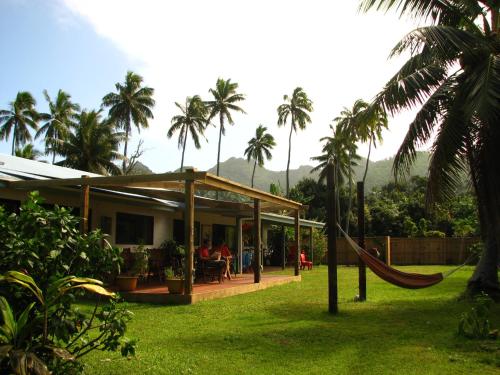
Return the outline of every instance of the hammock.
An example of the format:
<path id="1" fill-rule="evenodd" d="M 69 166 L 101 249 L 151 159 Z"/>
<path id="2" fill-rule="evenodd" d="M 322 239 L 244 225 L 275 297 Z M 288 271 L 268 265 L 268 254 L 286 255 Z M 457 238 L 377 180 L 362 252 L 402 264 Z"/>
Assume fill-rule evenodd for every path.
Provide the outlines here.
<path id="1" fill-rule="evenodd" d="M 389 266 L 369 253 L 361 247 L 337 224 L 340 230 L 348 242 L 365 264 L 378 276 L 382 279 L 392 284 L 403 288 L 412 289 L 418 289 L 432 286 L 438 283 L 465 265 L 471 258 L 467 259 L 465 263 L 454 269 L 444 274 L 443 273 L 439 273 L 427 275 L 402 272 Z"/>

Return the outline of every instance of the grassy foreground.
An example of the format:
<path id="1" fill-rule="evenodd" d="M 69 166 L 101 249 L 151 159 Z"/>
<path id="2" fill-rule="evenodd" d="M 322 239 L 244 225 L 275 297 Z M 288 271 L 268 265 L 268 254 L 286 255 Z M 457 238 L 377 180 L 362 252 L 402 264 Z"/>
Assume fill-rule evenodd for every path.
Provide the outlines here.
<path id="1" fill-rule="evenodd" d="M 356 293 L 357 268 L 339 267 L 340 314 L 336 316 L 327 314 L 327 270 L 325 265 L 311 271 L 303 271 L 303 282 L 274 287 L 263 291 L 187 306 L 156 306 L 141 304 L 129 304 L 130 309 L 136 314 L 127 336 L 139 339 L 136 357 L 128 360 L 111 353 L 95 353 L 85 359 L 87 374 L 384 374 L 500 374 L 500 341 L 479 341 L 462 339 L 456 335 L 457 325 L 462 312 L 470 310 L 470 304 L 456 301 L 473 269 L 465 267 L 437 286 L 417 291 L 401 289 L 385 283 L 372 274 L 368 273 L 368 301 L 363 303 L 350 302 Z M 431 273 L 450 269 L 442 266 L 400 267 L 407 271 Z M 500 327 L 500 305 L 492 310 L 493 326 Z"/>

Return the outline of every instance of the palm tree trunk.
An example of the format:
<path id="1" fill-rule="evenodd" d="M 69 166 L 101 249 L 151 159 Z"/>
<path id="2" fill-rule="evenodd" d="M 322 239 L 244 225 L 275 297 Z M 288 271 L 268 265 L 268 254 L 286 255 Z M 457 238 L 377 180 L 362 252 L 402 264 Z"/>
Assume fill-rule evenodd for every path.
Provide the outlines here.
<path id="1" fill-rule="evenodd" d="M 364 175 L 362 180 L 364 185 L 365 185 L 365 182 L 367 174 L 369 164 L 370 154 L 371 154 L 372 142 L 373 138 L 371 136 L 370 138 L 369 147 L 369 151 L 367 157 L 366 165 Z"/>
<path id="2" fill-rule="evenodd" d="M 256 159 L 254 165 L 253 170 L 251 182 L 251 186 L 253 189 L 254 185 L 254 178 L 257 162 L 257 161 Z"/>
<path id="3" fill-rule="evenodd" d="M 217 168 L 216 172 L 218 177 L 220 173 L 220 154 L 221 146 L 222 132 L 224 120 L 223 119 L 223 115 L 224 114 L 220 113 L 220 125 L 219 138 L 218 145 L 217 164 Z M 216 194 L 216 200 L 220 199 L 219 198 L 219 192 L 217 189 Z"/>
<path id="4" fill-rule="evenodd" d="M 335 168 L 335 179 L 337 184 L 336 186 L 335 193 L 336 191 L 337 209 L 337 220 L 339 224 L 341 223 L 340 206 L 340 184 L 338 183 L 339 181 L 339 168 L 338 163 L 337 161 Z M 336 228 L 337 231 L 340 236 L 340 234 L 338 228 Z"/>
<path id="5" fill-rule="evenodd" d="M 53 153 L 52 162 L 53 165 L 55 163 L 55 159 L 56 153 L 54 149 Z"/>
<path id="6" fill-rule="evenodd" d="M 16 124 L 15 122 L 13 131 L 12 148 L 12 156 L 15 156 L 15 150 L 16 140 L 17 126 L 17 122 Z"/>
<path id="7" fill-rule="evenodd" d="M 185 153 L 186 146 L 187 140 L 187 129 L 184 136 L 183 147 L 181 162 L 180 172 L 183 172 L 184 157 Z"/>
<path id="8" fill-rule="evenodd" d="M 346 212 L 346 219 L 345 230 L 346 234 L 349 234 L 349 222 L 351 210 L 352 196 L 353 187 L 352 180 L 351 158 L 351 154 L 349 152 L 349 177 L 348 175 L 349 181 L 349 191 L 348 204 Z"/>
<path id="9" fill-rule="evenodd" d="M 294 127 L 294 121 L 292 117 L 291 128 L 289 138 L 289 144 L 288 157 L 286 175 L 286 196 L 288 199 L 289 195 L 289 170 L 291 155 L 291 144 L 292 134 Z"/>
<path id="10" fill-rule="evenodd" d="M 129 126 L 127 126 L 125 130 L 126 130 L 125 138 L 124 151 L 124 159 L 122 164 L 122 168 L 124 174 L 126 170 L 127 148 L 128 146 L 128 144 Z"/>

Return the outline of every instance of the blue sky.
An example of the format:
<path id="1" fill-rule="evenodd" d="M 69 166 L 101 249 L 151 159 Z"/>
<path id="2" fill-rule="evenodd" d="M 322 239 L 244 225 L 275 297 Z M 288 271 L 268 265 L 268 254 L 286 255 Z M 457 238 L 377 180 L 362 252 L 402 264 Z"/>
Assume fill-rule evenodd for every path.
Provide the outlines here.
<path id="1" fill-rule="evenodd" d="M 277 141 L 272 160 L 266 163 L 267 169 L 285 170 L 288 151 L 288 128 L 277 128 L 276 107 L 283 102 L 283 94 L 291 94 L 295 87 L 302 86 L 314 103 L 311 125 L 293 136 L 291 168 L 311 163 L 310 158 L 321 152 L 320 138 L 329 135 L 329 125 L 344 107 L 350 107 L 358 97 L 370 101 L 402 63 L 402 59 L 387 60 L 390 49 L 408 32 L 415 27 L 415 22 L 380 13 L 358 14 L 357 1 L 339 2 L 288 0 L 253 0 L 185 0 L 181 1 L 137 0 L 1 0 L 0 5 L 0 41 L 3 48 L 0 73 L 0 108 L 6 108 L 18 91 L 28 90 L 36 97 L 40 112 L 48 109 L 41 92 L 46 88 L 53 97 L 59 88 L 66 91 L 84 108 L 98 108 L 103 95 L 114 90 L 114 83 L 123 81 L 126 71 L 131 70 L 143 76 L 146 85 L 155 88 L 155 118 L 148 129 L 139 134 L 134 129 L 129 149 L 134 149 L 139 140 L 143 138 L 146 151 L 141 160 L 157 173 L 179 168 L 181 154 L 177 147 L 177 139 L 166 139 L 171 117 L 178 114 L 174 102 L 183 103 L 186 97 L 198 94 L 204 99 L 210 99 L 208 91 L 220 77 L 238 82 L 247 99 L 241 104 L 248 114 L 234 116 L 236 126 L 228 127 L 222 143 L 221 161 L 233 156 L 241 157 L 258 124 L 266 125 Z M 201 150 L 194 149 L 192 141 L 188 141 L 185 164 L 205 171 L 216 163 L 218 129 L 209 127 Z M 384 144 L 372 152 L 372 159 L 384 159 L 395 153 L 406 131 L 411 115 L 404 113 L 390 120 L 390 130 L 384 132 Z M 10 153 L 10 143 L 0 140 L 0 152 Z M 366 155 L 367 145 L 360 145 L 359 154 Z"/>
<path id="2" fill-rule="evenodd" d="M 122 80 L 127 69 L 134 69 L 134 65 L 127 56 L 116 48 L 110 41 L 98 36 L 84 19 L 72 18 L 69 22 L 63 17 L 71 17 L 63 14 L 57 8 L 58 4 L 42 1 L 22 1 L 0 1 L 0 42 L 4 51 L 0 71 L 0 106 L 5 109 L 15 97 L 18 91 L 30 91 L 37 100 L 37 107 L 41 112 L 48 109 L 42 93 L 45 88 L 53 98 L 60 88 L 71 94 L 74 100 L 84 108 L 99 108 L 102 96 L 114 89 L 115 82 Z M 0 152 L 9 153 L 12 147 L 3 140 L 0 144 Z"/>

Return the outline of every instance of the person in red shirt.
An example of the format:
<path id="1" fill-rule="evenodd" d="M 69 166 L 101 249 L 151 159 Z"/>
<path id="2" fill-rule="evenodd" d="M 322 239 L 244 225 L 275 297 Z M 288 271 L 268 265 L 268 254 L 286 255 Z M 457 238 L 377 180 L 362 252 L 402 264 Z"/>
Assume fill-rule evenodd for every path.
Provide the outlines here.
<path id="1" fill-rule="evenodd" d="M 204 260 L 208 260 L 210 259 L 210 255 L 208 245 L 208 241 L 205 240 L 200 248 L 198 248 L 198 252 L 199 258 Z"/>

